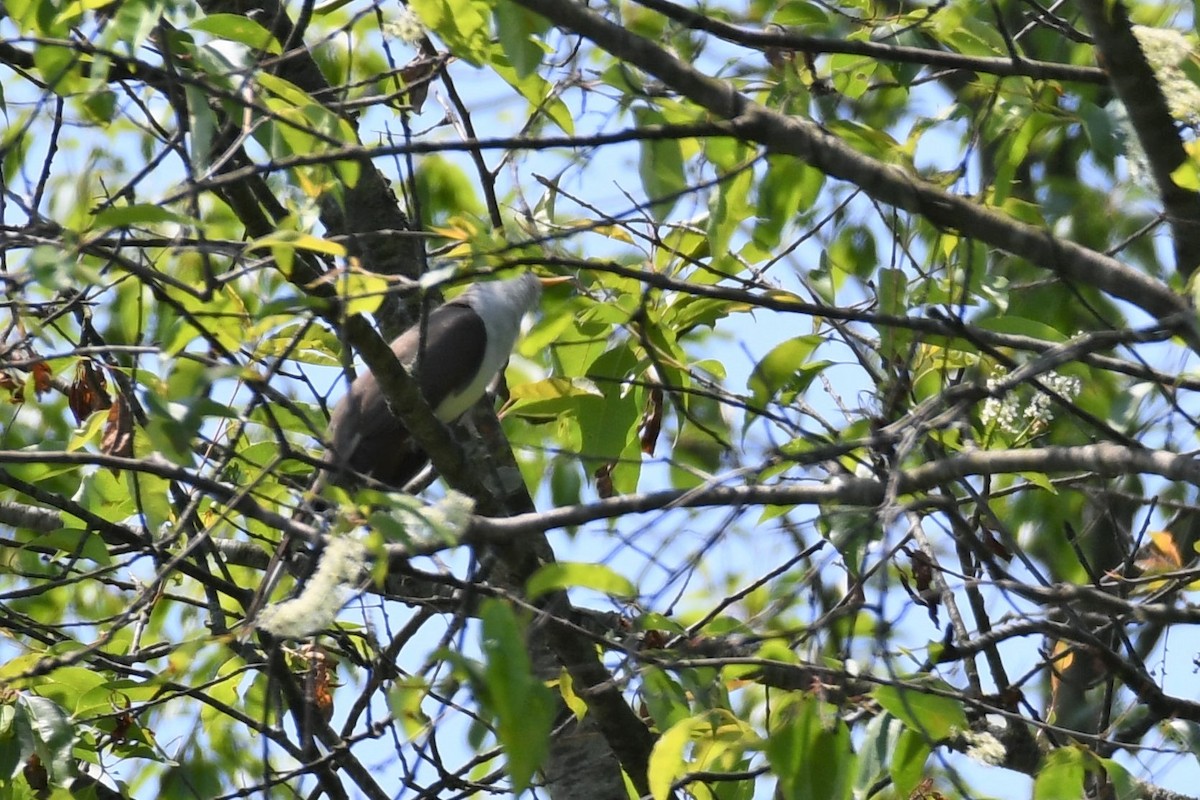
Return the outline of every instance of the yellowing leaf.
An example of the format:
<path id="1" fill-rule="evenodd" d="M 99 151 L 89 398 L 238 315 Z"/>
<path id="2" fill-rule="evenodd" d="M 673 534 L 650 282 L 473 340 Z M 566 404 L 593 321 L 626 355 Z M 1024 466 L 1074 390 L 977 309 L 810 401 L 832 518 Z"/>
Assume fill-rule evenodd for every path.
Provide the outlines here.
<path id="1" fill-rule="evenodd" d="M 390 284 L 386 276 L 360 271 L 349 271 L 340 276 L 337 281 L 339 293 L 343 300 L 347 314 L 372 313 L 377 309 Z"/>
<path id="2" fill-rule="evenodd" d="M 573 680 L 569 672 L 565 668 L 561 671 L 558 683 L 559 692 L 565 703 L 578 720 L 582 720 L 586 714 L 587 710 L 586 702 L 574 691 Z"/>
<path id="3" fill-rule="evenodd" d="M 1018 474 L 1031 483 L 1053 494 L 1058 494 L 1058 491 L 1046 473 L 1026 471 Z"/>
<path id="4" fill-rule="evenodd" d="M 1136 565 L 1144 572 L 1153 574 L 1174 571 L 1182 568 L 1183 560 L 1173 536 L 1169 531 L 1153 531 L 1149 533 L 1150 542 L 1137 553 Z"/>
<path id="5" fill-rule="evenodd" d="M 691 740 L 692 734 L 699 721 L 694 718 L 687 718 L 675 724 L 660 736 L 651 753 L 648 765 L 648 782 L 653 800 L 665 800 L 670 794 L 674 781 L 683 775 L 687 770 L 685 751 Z"/>
<path id="6" fill-rule="evenodd" d="M 606 225 L 594 226 L 589 222 L 585 220 L 578 223 L 574 226 L 581 229 L 587 229 L 589 232 L 599 234 L 603 236 L 629 244 L 633 244 L 633 240 L 629 233 L 623 228 L 615 225 Z"/>
<path id="7" fill-rule="evenodd" d="M 1193 160 L 1188 160 L 1184 162 L 1172 172 L 1170 177 L 1175 184 L 1181 188 L 1192 191 L 1200 190 L 1200 166 Z"/>
<path id="8" fill-rule="evenodd" d="M 421 678 L 415 676 L 396 681 L 388 695 L 388 706 L 394 718 L 398 720 L 409 738 L 415 738 L 426 730 L 430 721 L 428 716 L 423 712 L 421 705 L 429 693 L 429 688 Z"/>
<path id="9" fill-rule="evenodd" d="M 254 240 L 249 246 L 248 251 L 270 248 L 282 247 L 310 251 L 337 257 L 343 257 L 346 253 L 345 247 L 338 243 L 310 234 L 297 231 L 280 230 Z"/>

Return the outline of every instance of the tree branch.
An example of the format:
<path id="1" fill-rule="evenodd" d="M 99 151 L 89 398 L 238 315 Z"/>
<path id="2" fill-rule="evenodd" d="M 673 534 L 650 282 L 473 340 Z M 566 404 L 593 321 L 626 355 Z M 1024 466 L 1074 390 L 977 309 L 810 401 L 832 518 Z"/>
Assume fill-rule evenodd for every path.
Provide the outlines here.
<path id="1" fill-rule="evenodd" d="M 727 41 L 759 49 L 778 48 L 817 54 L 826 53 L 852 54 L 880 60 L 1004 76 L 1019 76 L 1042 80 L 1056 80 L 1092 84 L 1106 84 L 1108 79 L 1102 69 L 1033 60 L 966 56 L 958 53 L 844 38 L 819 37 L 802 33 L 799 29 L 776 26 L 766 31 L 752 30 L 721 21 L 666 0 L 635 0 L 638 4 L 654 10 L 690 29 L 707 32 Z"/>
<path id="2" fill-rule="evenodd" d="M 947 192 L 904 171 L 861 154 L 811 121 L 784 115 L 753 102 L 736 91 L 730 83 L 710 77 L 660 47 L 571 0 L 515 0 L 519 4 L 542 15 L 566 31 L 587 38 L 617 58 L 648 73 L 713 114 L 733 122 L 741 138 L 760 143 L 771 152 L 796 156 L 831 176 L 852 183 L 877 200 L 924 217 L 933 224 L 959 232 L 1023 258 L 1066 279 L 1086 283 L 1135 305 L 1160 319 L 1188 309 L 1189 303 L 1166 285 L 1114 259 L 1074 243 L 1059 239 L 1049 231 L 1013 219 L 1002 213 Z M 1194 320 L 1178 323 L 1180 332 L 1194 349 L 1200 350 L 1200 333 Z"/>
<path id="3" fill-rule="evenodd" d="M 1171 114 L 1160 84 L 1132 31 L 1132 26 L 1123 3 L 1118 0 L 1081 0 L 1079 6 L 1091 30 L 1100 57 L 1115 91 L 1129 113 L 1129 119 L 1148 161 L 1173 233 L 1176 269 L 1185 280 L 1200 266 L 1200 194 L 1180 187 L 1171 177 L 1171 173 L 1188 159 L 1176 123 Z"/>

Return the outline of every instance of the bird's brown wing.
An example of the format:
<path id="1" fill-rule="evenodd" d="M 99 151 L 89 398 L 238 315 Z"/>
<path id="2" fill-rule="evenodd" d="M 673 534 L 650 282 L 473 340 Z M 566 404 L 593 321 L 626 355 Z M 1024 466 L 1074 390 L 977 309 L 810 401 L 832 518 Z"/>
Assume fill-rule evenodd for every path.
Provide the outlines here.
<path id="1" fill-rule="evenodd" d="M 475 311 L 463 304 L 449 303 L 432 311 L 428 319 L 425 345 L 421 351 L 422 362 L 415 370 L 419 376 L 422 393 L 430 407 L 436 412 L 447 397 L 462 390 L 472 383 L 482 364 L 487 344 L 487 333 L 482 319 Z M 411 363 L 417 344 L 418 331 L 413 327 L 392 344 L 398 358 L 407 366 Z M 400 341 L 412 336 L 409 342 Z"/>
<path id="2" fill-rule="evenodd" d="M 331 479 L 342 486 L 353 482 L 348 476 L 353 473 L 367 474 L 388 485 L 402 487 L 424 467 L 427 457 L 411 440 L 404 426 L 388 409 L 376 379 L 370 372 L 363 372 L 354 382 L 332 413 L 329 434 L 332 456 L 343 468 Z M 481 319 L 468 307 L 452 303 L 439 307 L 430 313 L 426 327 L 426 340 L 421 352 L 422 365 L 418 365 L 419 381 L 424 398 L 435 411 L 446 397 L 470 384 L 482 361 L 486 342 L 485 330 Z M 415 325 L 394 341 L 392 347 L 401 363 L 411 370 L 419 342 L 419 329 Z"/>

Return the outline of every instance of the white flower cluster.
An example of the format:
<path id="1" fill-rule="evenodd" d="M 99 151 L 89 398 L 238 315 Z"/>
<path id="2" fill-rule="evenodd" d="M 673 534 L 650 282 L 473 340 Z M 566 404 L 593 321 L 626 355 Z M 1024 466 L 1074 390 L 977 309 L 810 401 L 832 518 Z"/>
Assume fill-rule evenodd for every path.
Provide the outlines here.
<path id="1" fill-rule="evenodd" d="M 367 551 L 359 542 L 346 538 L 338 537 L 329 539 L 316 569 L 298 596 L 262 609 L 256 623 L 257 627 L 276 636 L 296 639 L 308 637 L 332 624 L 345 601 L 347 590 L 362 580 L 367 568 Z"/>
<path id="2" fill-rule="evenodd" d="M 967 746 L 966 754 L 970 757 L 985 764 L 996 766 L 1005 764 L 1007 756 L 1006 749 L 1001 741 L 992 733 L 984 731 L 977 732 L 967 731 L 962 734 Z"/>
<path id="3" fill-rule="evenodd" d="M 1010 391 L 999 397 L 989 397 L 985 402 L 981 411 L 981 420 L 985 426 L 994 426 L 1001 430 L 1014 435 L 1022 433 L 1027 427 L 1038 427 L 1046 425 L 1053 419 L 1051 395 L 1040 391 L 1036 392 L 1027 405 L 1022 409 L 1022 399 L 1014 392 Z M 1076 378 L 1051 373 L 1040 377 L 1041 382 L 1047 389 L 1069 401 L 1077 397 L 1081 389 L 1081 382 Z M 990 390 L 995 390 L 999 383 L 999 377 L 989 379 L 987 385 Z"/>
<path id="4" fill-rule="evenodd" d="M 450 489 L 445 496 L 433 505 L 424 507 L 417 515 L 426 528 L 424 535 L 435 535 L 445 538 L 455 537 L 467 528 L 475 509 L 475 500 L 469 496 Z"/>
<path id="5" fill-rule="evenodd" d="M 1154 71 L 1172 115 L 1178 120 L 1192 124 L 1200 123 L 1200 87 L 1193 82 L 1179 66 L 1194 56 L 1192 44 L 1183 34 L 1175 30 L 1133 25 L 1132 30 L 1149 64 Z"/>
<path id="6" fill-rule="evenodd" d="M 1015 395 L 1009 393 L 1002 398 L 990 397 L 985 401 L 981 413 L 981 420 L 986 427 L 994 425 L 1002 430 L 1014 433 L 1020 431 L 1017 425 L 1018 413 L 1018 400 Z M 988 379 L 988 389 L 995 389 L 996 379 Z"/>
<path id="7" fill-rule="evenodd" d="M 421 41 L 425 34 L 425 29 L 419 17 L 410 9 L 402 6 L 394 18 L 384 26 L 385 32 L 409 44 L 414 44 Z"/>

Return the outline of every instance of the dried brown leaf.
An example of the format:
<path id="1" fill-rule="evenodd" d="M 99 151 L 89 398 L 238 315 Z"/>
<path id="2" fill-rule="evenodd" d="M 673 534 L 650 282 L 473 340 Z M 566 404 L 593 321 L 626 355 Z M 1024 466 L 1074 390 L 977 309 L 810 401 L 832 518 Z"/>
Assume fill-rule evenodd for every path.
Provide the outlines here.
<path id="1" fill-rule="evenodd" d="M 34 380 L 34 386 L 36 394 L 40 396 L 49 390 L 52 385 L 52 373 L 49 365 L 45 362 L 38 362 L 32 366 L 31 370 Z"/>
<path id="2" fill-rule="evenodd" d="M 104 429 L 101 444 L 101 450 L 104 454 L 125 457 L 133 457 L 133 439 L 134 429 L 132 413 L 124 397 L 118 394 L 110 409 Z M 113 469 L 114 474 L 119 474 L 119 470 Z"/>
<path id="3" fill-rule="evenodd" d="M 603 500 L 615 496 L 615 491 L 611 474 L 615 464 L 613 463 L 608 463 L 595 470 L 594 475 L 598 494 Z"/>
<path id="4" fill-rule="evenodd" d="M 75 378 L 68 391 L 68 401 L 69 407 L 77 423 L 81 423 L 94 412 L 109 407 L 111 402 L 107 395 L 107 381 L 102 370 L 98 370 L 89 358 L 80 361 L 76 368 Z"/>
<path id="5" fill-rule="evenodd" d="M 642 453 L 653 457 L 661 430 L 663 418 L 663 390 L 659 387 L 655 387 L 650 390 L 640 427 L 640 441 Z"/>

